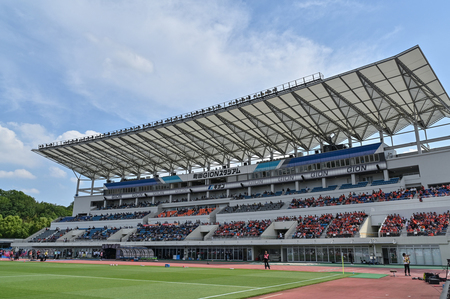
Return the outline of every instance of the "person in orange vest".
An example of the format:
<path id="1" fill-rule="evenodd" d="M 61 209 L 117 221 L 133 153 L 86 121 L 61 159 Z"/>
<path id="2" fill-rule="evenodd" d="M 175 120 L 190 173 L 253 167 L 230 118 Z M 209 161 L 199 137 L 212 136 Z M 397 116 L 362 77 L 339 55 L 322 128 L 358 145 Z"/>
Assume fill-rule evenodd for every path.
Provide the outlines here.
<path id="1" fill-rule="evenodd" d="M 269 260 L 270 262 L 269 258 L 269 255 L 267 251 L 265 251 L 263 259 L 264 261 L 265 269 L 270 269 Z"/>

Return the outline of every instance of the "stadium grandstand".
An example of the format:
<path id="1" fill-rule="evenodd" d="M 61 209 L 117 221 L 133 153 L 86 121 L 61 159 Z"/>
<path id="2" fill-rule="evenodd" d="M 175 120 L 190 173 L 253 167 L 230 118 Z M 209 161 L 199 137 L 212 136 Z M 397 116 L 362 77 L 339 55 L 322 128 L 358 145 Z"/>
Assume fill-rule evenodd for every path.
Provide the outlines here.
<path id="1" fill-rule="evenodd" d="M 104 248 L 107 257 L 126 258 L 154 256 L 161 259 L 258 261 L 265 250 L 269 251 L 272 261 L 295 262 L 349 262 L 350 252 L 356 263 L 402 264 L 401 254 L 405 251 L 416 265 L 442 265 L 450 255 L 448 223 L 450 202 L 450 137 L 445 129 L 450 115 L 449 97 L 418 45 L 395 56 L 328 78 L 319 73 L 205 108 L 155 121 L 105 133 L 76 139 L 39 145 L 34 152 L 73 171 L 78 179 L 72 216 L 56 220 L 47 228 L 24 240 L 14 240 L 13 247 L 62 253 L 61 257 L 96 256 Z"/>

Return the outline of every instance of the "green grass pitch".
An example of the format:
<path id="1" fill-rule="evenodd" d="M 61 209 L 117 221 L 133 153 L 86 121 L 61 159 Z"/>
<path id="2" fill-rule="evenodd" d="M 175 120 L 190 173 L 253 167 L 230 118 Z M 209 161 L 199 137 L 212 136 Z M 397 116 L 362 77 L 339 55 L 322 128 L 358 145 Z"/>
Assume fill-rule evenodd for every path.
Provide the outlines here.
<path id="1" fill-rule="evenodd" d="M 136 266 L 124 266 L 73 264 L 28 262 L 11 262 L 5 261 L 0 263 L 0 298 L 20 298 L 47 299 L 56 298 L 60 299 L 81 298 L 131 298 L 135 299 L 146 298 L 214 298 L 225 299 L 250 297 L 346 277 L 350 275 L 334 272 L 308 272 L 265 270 L 257 270 L 180 267 Z"/>

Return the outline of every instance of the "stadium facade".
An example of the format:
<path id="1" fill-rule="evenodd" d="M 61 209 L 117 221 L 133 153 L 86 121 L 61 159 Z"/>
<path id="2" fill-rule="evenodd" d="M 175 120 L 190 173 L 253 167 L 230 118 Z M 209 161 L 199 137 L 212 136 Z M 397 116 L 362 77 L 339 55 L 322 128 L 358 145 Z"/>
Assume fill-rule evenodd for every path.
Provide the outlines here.
<path id="1" fill-rule="evenodd" d="M 327 79 L 320 73 L 213 106 L 149 123 L 88 137 L 40 145 L 35 152 L 73 171 L 78 177 L 73 215 L 54 221 L 51 226 L 24 240 L 16 240 L 12 245 L 19 248 L 62 252 L 64 256 L 92 256 L 102 250 L 107 257 L 141 258 L 152 256 L 164 258 L 255 261 L 261 259 L 262 252 L 269 250 L 272 261 L 293 262 L 377 262 L 383 264 L 402 264 L 401 255 L 404 251 L 411 255 L 412 264 L 443 265 L 450 256 L 448 225 L 450 200 L 450 149 L 444 123 L 450 115 L 450 100 L 420 48 L 416 46 L 397 55 Z"/>

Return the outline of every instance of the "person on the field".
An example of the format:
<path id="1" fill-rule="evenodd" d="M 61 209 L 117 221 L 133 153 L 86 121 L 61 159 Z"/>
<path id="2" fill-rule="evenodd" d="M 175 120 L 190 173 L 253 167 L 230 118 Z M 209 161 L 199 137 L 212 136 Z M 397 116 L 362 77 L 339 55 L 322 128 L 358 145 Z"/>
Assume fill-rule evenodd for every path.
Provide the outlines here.
<path id="1" fill-rule="evenodd" d="M 269 260 L 270 262 L 269 257 L 269 255 L 267 251 L 266 250 L 263 258 L 265 267 L 265 269 L 270 269 Z"/>
<path id="2" fill-rule="evenodd" d="M 403 256 L 403 260 L 405 272 L 405 276 L 411 276 L 410 271 L 410 260 L 409 255 L 408 255 L 404 253 L 401 255 Z"/>

